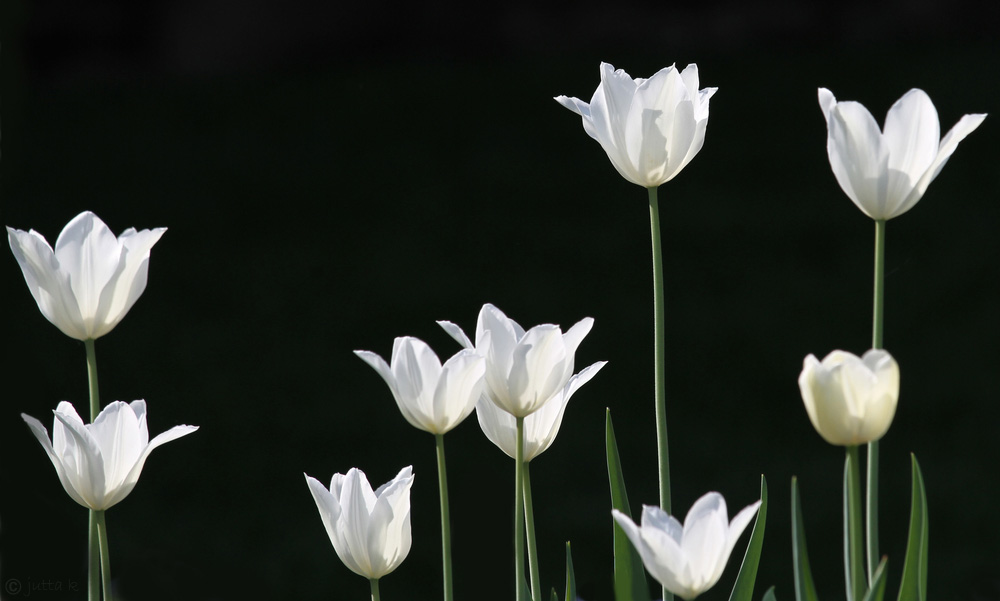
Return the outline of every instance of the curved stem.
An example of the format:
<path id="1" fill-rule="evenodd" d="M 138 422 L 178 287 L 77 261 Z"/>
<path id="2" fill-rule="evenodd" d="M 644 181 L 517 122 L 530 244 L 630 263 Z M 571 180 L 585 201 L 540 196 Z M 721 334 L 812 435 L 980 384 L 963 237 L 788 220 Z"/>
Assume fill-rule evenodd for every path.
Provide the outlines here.
<path id="1" fill-rule="evenodd" d="M 536 600 L 542 600 L 538 559 L 533 514 L 533 508 L 530 477 L 530 462 L 524 462 L 523 467 L 523 489 L 528 557 L 532 598 Z"/>
<path id="2" fill-rule="evenodd" d="M 868 442 L 867 451 L 866 498 L 867 569 L 868 581 L 870 586 L 879 561 L 878 504 L 879 441 Z M 876 220 L 875 240 L 872 349 L 879 349 L 883 347 L 884 311 L 884 266 L 886 221 Z"/>
<path id="3" fill-rule="evenodd" d="M 654 349 L 655 390 L 655 414 L 657 438 L 660 504 L 661 509 L 667 513 L 671 513 L 669 456 L 668 447 L 665 392 L 665 306 L 661 241 L 658 206 L 657 187 L 648 187 L 653 271 L 654 323 L 655 336 Z M 672 601 L 673 595 L 663 587 L 662 595 L 663 601 Z"/>
<path id="4" fill-rule="evenodd" d="M 523 482 L 523 470 L 524 466 L 523 455 L 524 417 L 516 417 L 515 490 L 514 541 L 515 563 L 515 588 L 517 601 L 525 601 L 523 591 L 525 580 L 524 551 L 524 531 Z"/>
<path id="5" fill-rule="evenodd" d="M 379 578 L 370 578 L 371 597 L 372 601 L 380 601 L 379 586 Z"/>
<path id="6" fill-rule="evenodd" d="M 444 434 L 435 434 L 438 472 L 442 539 L 443 583 L 445 601 L 453 601 L 453 582 L 450 529 L 450 517 L 447 480 L 444 443 Z"/>
<path id="7" fill-rule="evenodd" d="M 88 558 L 88 601 L 98 601 L 100 597 L 99 587 L 98 583 L 100 578 L 100 551 L 97 516 L 95 510 L 91 509 L 89 513 Z M 97 365 L 94 338 L 84 341 L 86 353 L 89 394 L 90 423 L 94 423 L 100 411 L 100 405 L 97 370 Z"/>
<path id="8" fill-rule="evenodd" d="M 105 517 L 105 510 L 100 510 L 95 512 L 99 535 L 100 543 L 101 569 L 101 577 L 103 585 L 103 597 L 104 601 L 112 601 L 109 550 Z"/>

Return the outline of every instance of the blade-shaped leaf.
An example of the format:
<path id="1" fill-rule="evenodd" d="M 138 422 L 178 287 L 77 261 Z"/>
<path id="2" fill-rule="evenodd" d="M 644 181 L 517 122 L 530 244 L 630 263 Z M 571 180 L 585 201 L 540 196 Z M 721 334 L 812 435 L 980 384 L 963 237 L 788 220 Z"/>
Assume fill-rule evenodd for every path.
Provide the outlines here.
<path id="1" fill-rule="evenodd" d="M 650 601 L 649 592 L 644 568 L 639 555 L 617 523 L 612 519 L 614 531 L 614 582 L 615 596 L 618 601 Z M 609 408 L 606 414 L 606 447 L 609 476 L 613 507 L 631 518 L 631 514 Z"/>
<path id="2" fill-rule="evenodd" d="M 801 505 L 799 498 L 797 478 L 793 477 L 791 487 L 792 511 L 792 541 L 794 577 L 796 601 L 819 601 L 809 566 Z"/>
<path id="3" fill-rule="evenodd" d="M 777 601 L 774 592 L 774 586 L 771 586 L 765 593 L 761 601 Z"/>
<path id="4" fill-rule="evenodd" d="M 571 546 L 569 541 L 566 542 L 566 584 L 565 597 L 566 601 L 576 601 L 577 596 L 576 591 L 575 575 L 571 552 Z"/>
<path id="5" fill-rule="evenodd" d="M 550 601 L 560 601 L 557 593 L 555 589 L 553 587 L 551 590 Z"/>
<path id="6" fill-rule="evenodd" d="M 926 589 L 928 558 L 928 517 L 926 503 L 926 495 L 921 471 L 915 456 L 911 454 L 912 472 L 912 483 L 911 510 L 907 545 L 898 600 L 903 601 L 926 601 Z"/>
<path id="7" fill-rule="evenodd" d="M 864 601 L 883 601 L 886 584 L 886 573 L 887 557 L 883 557 L 873 574 L 873 578 L 871 587 L 865 596 Z"/>
<path id="8" fill-rule="evenodd" d="M 730 597 L 730 601 L 751 601 L 763 543 L 766 520 L 767 507 L 768 503 L 766 478 L 761 475 L 761 502 L 746 553 Z"/>

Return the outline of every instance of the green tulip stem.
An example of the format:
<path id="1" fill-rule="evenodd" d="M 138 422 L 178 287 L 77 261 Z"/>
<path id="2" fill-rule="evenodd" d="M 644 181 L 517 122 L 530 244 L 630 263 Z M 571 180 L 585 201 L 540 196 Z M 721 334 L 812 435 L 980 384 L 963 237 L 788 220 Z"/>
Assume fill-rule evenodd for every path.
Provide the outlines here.
<path id="1" fill-rule="evenodd" d="M 107 530 L 104 510 L 95 511 L 98 528 L 100 543 L 101 571 L 101 577 L 103 585 L 103 597 L 104 601 L 112 601 L 109 550 L 107 534 Z"/>
<path id="2" fill-rule="evenodd" d="M 868 442 L 867 448 L 866 499 L 867 568 L 868 580 L 870 586 L 880 557 L 879 548 L 878 519 L 878 489 L 879 441 Z M 884 269 L 886 220 L 875 220 L 875 239 L 872 349 L 879 349 L 883 347 L 884 312 Z"/>
<path id="3" fill-rule="evenodd" d="M 88 601 L 100 601 L 100 549 L 96 511 L 90 508 L 89 513 L 88 554 Z"/>
<path id="4" fill-rule="evenodd" d="M 436 444 L 441 520 L 443 572 L 444 601 L 453 601 L 453 581 L 450 528 L 450 516 L 444 442 L 444 435 L 439 433 L 435 435 Z"/>
<path id="5" fill-rule="evenodd" d="M 866 589 L 865 581 L 864 544 L 862 527 L 859 448 L 856 444 L 847 447 L 847 467 L 845 477 L 845 540 L 845 572 L 849 601 L 861 601 L 864 597 Z"/>
<path id="6" fill-rule="evenodd" d="M 662 254 L 657 192 L 657 187 L 649 187 L 649 201 L 653 270 L 655 349 L 654 356 L 655 378 L 655 413 L 657 437 L 659 477 L 660 506 L 665 512 L 670 513 L 670 487 L 665 392 L 665 311 Z"/>
<path id="7" fill-rule="evenodd" d="M 523 462 L 523 490 L 528 557 L 532 598 L 537 601 L 542 599 L 535 531 L 530 475 L 530 462 Z"/>
<path id="8" fill-rule="evenodd" d="M 661 509 L 670 515 L 671 509 L 670 478 L 665 395 L 665 308 L 660 224 L 658 206 L 657 187 L 648 187 L 653 269 L 654 317 L 655 340 L 654 345 L 655 393 L 655 411 L 658 457 L 660 505 Z M 673 594 L 662 588 L 662 601 L 672 601 Z"/>
<path id="9" fill-rule="evenodd" d="M 524 469 L 523 453 L 524 417 L 516 417 L 515 490 L 514 541 L 515 563 L 515 588 L 517 601 L 525 601 L 523 593 L 525 578 L 524 551 L 524 499 L 523 495 Z"/>
<path id="10" fill-rule="evenodd" d="M 100 596 L 99 588 L 100 570 L 100 552 L 98 528 L 98 522 L 95 510 L 91 509 L 89 515 L 88 562 L 88 601 L 98 601 Z M 94 423 L 100 411 L 100 406 L 96 356 L 94 339 L 89 339 L 84 341 L 86 353 L 90 404 L 90 422 Z"/>
<path id="11" fill-rule="evenodd" d="M 371 597 L 372 601 L 380 601 L 379 586 L 379 578 L 370 578 Z"/>

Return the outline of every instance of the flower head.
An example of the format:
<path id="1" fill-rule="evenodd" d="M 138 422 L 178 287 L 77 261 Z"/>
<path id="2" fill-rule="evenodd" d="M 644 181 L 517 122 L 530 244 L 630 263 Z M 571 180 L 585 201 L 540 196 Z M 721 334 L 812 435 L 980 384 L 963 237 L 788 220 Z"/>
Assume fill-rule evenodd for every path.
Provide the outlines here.
<path id="1" fill-rule="evenodd" d="M 875 220 L 887 220 L 906 213 L 918 202 L 963 139 L 980 125 L 985 118 L 985 114 L 964 115 L 942 140 L 937 112 L 928 95 L 922 90 L 912 89 L 902 96 L 889 110 L 882 131 L 867 108 L 856 102 L 838 102 L 830 90 L 821 87 L 818 92 L 819 103 L 828 127 L 827 148 L 831 167 L 841 188 L 864 213 Z"/>
<path id="2" fill-rule="evenodd" d="M 443 366 L 437 356 L 429 346 L 419 339 L 411 337 L 401 337 L 394 340 L 390 367 L 379 355 L 369 351 L 354 351 L 357 355 L 374 368 L 388 385 L 405 419 L 413 426 L 434 434 L 446 433 L 463 421 L 474 409 L 483 389 L 485 368 L 485 360 L 473 350 L 464 349 L 449 359 Z"/>
<path id="3" fill-rule="evenodd" d="M 798 381 L 803 401 L 811 422 L 819 434 L 830 444 L 846 446 L 856 445 L 879 439 L 886 433 L 893 419 L 899 394 L 899 367 L 888 351 L 872 349 L 860 358 L 850 353 L 838 350 L 830 353 L 820 363 L 812 353 L 805 358 L 803 368 Z"/>
<path id="4" fill-rule="evenodd" d="M 137 231 L 131 227 L 116 238 L 111 231 L 96 215 L 88 211 L 80 214 L 68 223 L 57 238 L 54 251 L 41 234 L 33 230 L 27 232 L 7 227 L 10 247 L 21 268 L 28 287 L 43 315 L 66 335 L 79 340 L 95 339 L 111 331 L 130 309 L 145 289 L 151 247 L 160 239 L 166 228 Z"/>
<path id="5" fill-rule="evenodd" d="M 92 424 L 84 424 L 71 403 L 63 401 L 56 408 L 51 442 L 45 427 L 35 418 L 22 414 L 23 418 L 49 456 L 63 486 L 72 499 L 81 505 L 97 510 L 105 510 L 123 500 L 135 486 L 147 457 L 156 447 L 195 431 L 199 427 L 186 425 L 176 426 L 150 440 L 148 436 L 145 401 L 137 400 L 129 404 L 119 401 L 111 403 L 102 410 Z"/>
<path id="6" fill-rule="evenodd" d="M 593 318 L 584 318 L 564 334 L 558 326 L 549 324 L 536 326 L 527 331 L 491 304 L 487 304 L 480 310 L 474 345 L 459 326 L 447 321 L 438 322 L 454 339 L 467 348 L 473 348 L 486 359 L 486 393 L 497 406 L 516 417 L 524 417 L 538 410 L 547 402 L 565 389 L 574 370 L 574 358 L 577 347 L 593 325 Z"/>
<path id="7" fill-rule="evenodd" d="M 618 171 L 626 180 L 644 187 L 657 187 L 675 177 L 698 153 L 703 145 L 709 113 L 709 101 L 718 88 L 699 89 L 698 65 L 690 64 L 681 72 L 673 66 L 662 69 L 648 79 L 632 78 L 623 70 L 615 70 L 611 64 L 601 63 L 601 80 L 589 104 L 578 99 L 564 96 L 554 97 L 561 105 L 581 115 L 586 133 L 599 142 Z"/>
<path id="8" fill-rule="evenodd" d="M 569 379 L 566 387 L 540 409 L 524 418 L 524 442 L 523 461 L 530 461 L 550 447 L 559 431 L 562 419 L 571 396 L 578 388 L 590 380 L 606 363 L 602 361 L 589 366 Z M 486 437 L 511 458 L 516 458 L 516 420 L 513 415 L 502 410 L 488 398 L 484 396 L 476 403 L 476 411 L 479 423 Z"/>
<path id="9" fill-rule="evenodd" d="M 411 547 L 410 504 L 410 490 L 413 480 L 412 467 L 406 467 L 399 472 L 396 477 L 373 491 L 364 473 L 356 468 L 351 468 L 346 475 L 334 474 L 328 491 L 317 479 L 305 475 L 307 482 L 337 555 L 350 570 L 366 578 L 380 578 L 396 569 L 406 557 Z"/>
<path id="10" fill-rule="evenodd" d="M 724 498 L 718 492 L 709 492 L 696 501 L 682 523 L 656 506 L 644 506 L 640 525 L 636 525 L 630 518 L 617 510 L 612 510 L 613 517 L 639 553 L 646 568 L 666 589 L 686 600 L 691 600 L 712 587 L 720 578 L 736 543 L 760 506 L 760 500 L 742 509 L 730 523 Z"/>

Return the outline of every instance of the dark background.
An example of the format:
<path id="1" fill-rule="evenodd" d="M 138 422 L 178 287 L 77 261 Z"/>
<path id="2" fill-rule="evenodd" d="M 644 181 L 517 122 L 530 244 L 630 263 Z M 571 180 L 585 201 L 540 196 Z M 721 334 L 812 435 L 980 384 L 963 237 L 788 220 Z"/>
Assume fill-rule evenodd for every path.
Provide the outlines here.
<path id="1" fill-rule="evenodd" d="M 829 168 L 816 87 L 865 103 L 881 123 L 890 105 L 910 87 L 924 88 L 938 107 L 944 134 L 964 113 L 993 113 L 961 146 L 915 210 L 888 224 L 886 344 L 902 366 L 902 393 L 894 424 L 882 443 L 882 531 L 893 596 L 898 586 L 909 506 L 909 452 L 918 454 L 927 482 L 931 517 L 931 599 L 1000 599 L 1000 514 L 996 511 L 998 318 L 998 86 L 997 5 L 958 1 L 626 3 L 472 4 L 205 0 L 126 2 L 4 0 L 0 7 L 2 83 L 2 224 L 55 237 L 81 210 L 94 210 L 117 234 L 129 226 L 170 228 L 152 251 L 148 289 L 122 323 L 97 343 L 102 401 L 147 399 L 153 435 L 181 422 L 202 426 L 197 433 L 155 451 L 132 495 L 108 513 L 114 581 L 119 599 L 364 599 L 369 586 L 336 559 L 301 473 L 324 480 L 357 465 L 378 485 L 413 464 L 413 550 L 401 567 L 382 581 L 384 599 L 432 599 L 440 596 L 438 512 L 433 438 L 405 423 L 381 379 L 350 352 L 366 348 L 387 356 L 396 335 L 416 335 L 447 357 L 458 348 L 433 322 L 447 318 L 472 331 L 480 305 L 491 301 L 525 326 L 597 319 L 577 356 L 580 367 L 604 358 L 610 364 L 573 398 L 557 442 L 531 465 L 544 585 L 563 586 L 563 542 L 572 539 L 580 594 L 588 600 L 611 599 L 611 523 L 603 440 L 605 406 L 614 415 L 632 504 L 656 503 L 648 221 L 645 191 L 621 179 L 576 117 L 550 99 L 557 94 L 591 98 L 602 59 L 642 77 L 670 64 L 699 63 L 703 86 L 717 86 L 704 150 L 660 193 L 666 274 L 668 396 L 675 507 L 682 513 L 706 490 L 722 491 L 734 512 L 758 498 L 761 472 L 770 484 L 771 506 L 756 599 L 773 583 L 781 600 L 793 599 L 788 499 L 790 477 L 799 475 L 815 578 L 823 599 L 843 598 L 840 497 L 843 452 L 824 443 L 806 419 L 796 384 L 804 355 L 842 348 L 859 354 L 869 347 L 873 226 L 841 192 Z M 88 403 L 84 348 L 43 320 L 11 255 L 0 262 L 5 354 L 0 405 L 0 580 L 39 600 L 83 598 L 87 513 L 65 495 L 48 460 L 18 415 L 23 411 L 48 423 L 58 400 Z M 511 599 L 512 462 L 484 438 L 473 417 L 447 436 L 457 598 Z M 703 598 L 726 599 L 745 546 L 745 536 L 720 584 Z"/>

